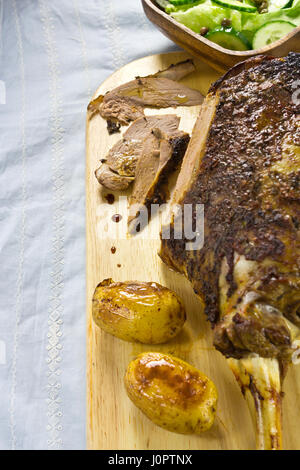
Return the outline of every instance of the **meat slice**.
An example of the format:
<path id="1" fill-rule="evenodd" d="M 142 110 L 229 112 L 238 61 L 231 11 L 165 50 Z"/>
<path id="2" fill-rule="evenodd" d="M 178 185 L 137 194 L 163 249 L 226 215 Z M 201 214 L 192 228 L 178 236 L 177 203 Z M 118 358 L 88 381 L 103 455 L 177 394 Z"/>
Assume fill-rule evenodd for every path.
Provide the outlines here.
<path id="1" fill-rule="evenodd" d="M 99 111 L 101 116 L 108 121 L 110 131 L 114 130 L 118 131 L 118 124 L 127 125 L 132 121 L 144 116 L 144 108 L 148 107 L 161 108 L 200 105 L 203 101 L 203 97 L 199 91 L 190 88 L 171 79 L 169 77 L 180 79 L 195 70 L 193 63 L 189 61 L 175 65 L 164 71 L 145 77 L 138 77 L 134 80 L 122 85 L 107 93 L 103 96 L 101 95 L 91 102 L 88 107 L 91 116 Z"/>
<path id="2" fill-rule="evenodd" d="M 162 71 L 157 72 L 154 76 L 154 77 L 163 78 L 167 78 L 171 80 L 178 81 L 182 79 L 186 76 L 192 73 L 196 70 L 193 60 L 189 59 L 186 60 L 176 64 L 173 64 L 166 69 Z"/>
<path id="3" fill-rule="evenodd" d="M 154 129 L 150 135 L 145 140 L 143 144 L 142 155 L 138 162 L 136 169 L 135 180 L 131 197 L 129 203 L 130 205 L 128 223 L 132 232 L 135 226 L 130 224 L 138 215 L 143 208 L 149 211 L 151 204 L 161 204 L 166 202 L 167 192 L 167 179 L 171 172 L 177 169 L 183 158 L 190 139 L 189 134 L 177 130 L 171 134 L 167 134 L 160 129 Z"/>
<path id="4" fill-rule="evenodd" d="M 128 188 L 134 180 L 137 162 L 141 158 L 144 140 L 151 135 L 153 128 L 156 128 L 170 135 L 174 134 L 177 130 L 181 119 L 175 115 L 158 115 L 156 116 L 145 116 L 135 121 L 124 134 L 123 138 L 110 150 L 106 158 L 102 160 L 101 166 L 96 170 L 95 175 L 100 184 L 111 190 L 124 190 Z"/>
<path id="5" fill-rule="evenodd" d="M 157 128 L 169 134 L 174 133 L 178 128 L 181 119 L 175 115 L 159 115 L 157 116 L 151 116 L 140 118 L 133 123 L 124 134 L 122 139 L 110 150 L 106 159 L 109 166 L 112 170 L 123 176 L 127 176 L 134 177 L 137 162 L 141 156 L 143 144 L 143 142 L 151 133 L 152 129 Z"/>
<path id="6" fill-rule="evenodd" d="M 107 164 L 103 163 L 95 172 L 95 175 L 99 183 L 108 189 L 113 191 L 126 190 L 130 186 L 134 179 L 133 177 L 123 176 L 120 175 L 111 170 Z"/>
<path id="7" fill-rule="evenodd" d="M 163 132 L 170 135 L 178 129 L 180 122 L 180 117 L 174 114 L 164 114 L 158 115 L 145 116 L 131 124 L 131 125 L 126 131 L 123 136 L 125 140 L 139 141 L 143 140 L 147 135 L 150 132 L 155 128 L 159 129 Z"/>
<path id="8" fill-rule="evenodd" d="M 203 248 L 192 251 L 187 249 L 187 239 L 175 240 L 173 225 L 170 240 L 162 240 L 161 257 L 171 267 L 186 275 L 193 285 L 194 290 L 205 303 L 206 313 L 213 326 L 215 346 L 228 358 L 229 363 L 253 409 L 257 411 L 258 448 L 281 448 L 280 412 L 281 382 L 286 365 L 299 354 L 300 324 L 300 147 L 299 106 L 295 94 L 300 78 L 300 54 L 290 53 L 287 58 L 256 57 L 236 66 L 213 86 L 204 103 L 179 175 L 173 201 L 185 208 L 187 204 L 203 204 L 205 216 L 205 239 Z"/>
<path id="9" fill-rule="evenodd" d="M 134 81 L 129 83 L 127 90 L 119 90 L 118 88 L 111 92 L 108 92 L 105 96 L 101 95 L 91 102 L 88 107 L 88 111 L 90 111 L 92 117 L 97 111 L 108 122 L 108 132 L 111 133 L 119 132 L 120 126 L 121 124 L 126 126 L 131 122 L 139 118 L 144 116 L 144 107 L 141 103 L 137 103 L 134 99 L 122 93 L 135 93 L 137 80 Z"/>

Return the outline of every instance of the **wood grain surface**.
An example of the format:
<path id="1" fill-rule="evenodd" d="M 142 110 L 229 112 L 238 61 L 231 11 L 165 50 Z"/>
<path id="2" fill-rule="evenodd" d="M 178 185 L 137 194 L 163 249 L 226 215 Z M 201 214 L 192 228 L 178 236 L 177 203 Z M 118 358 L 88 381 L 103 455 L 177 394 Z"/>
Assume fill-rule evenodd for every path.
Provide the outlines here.
<path id="1" fill-rule="evenodd" d="M 87 366 L 88 370 L 87 395 L 87 436 L 89 449 L 150 449 L 154 450 L 205 449 L 255 449 L 254 431 L 246 404 L 224 358 L 212 346 L 212 336 L 210 327 L 203 314 L 203 308 L 186 279 L 168 269 L 157 256 L 159 239 L 128 238 L 122 234 L 122 224 L 112 223 L 111 216 L 117 213 L 125 215 L 126 201 L 119 202 L 119 195 L 115 192 L 116 202 L 110 206 L 105 198 L 109 192 L 100 187 L 94 175 L 100 159 L 104 157 L 115 142 L 120 138 L 120 134 L 109 136 L 106 129 L 106 122 L 97 114 L 87 122 L 86 200 L 87 254 L 87 330 L 88 352 Z M 219 402 L 216 421 L 212 429 L 200 436 L 184 436 L 168 432 L 154 425 L 130 402 L 125 392 L 123 378 L 128 363 L 142 351 L 161 351 L 171 353 L 191 363 L 209 376 L 216 384 L 219 394 Z M 156 281 L 176 291 L 183 299 L 188 315 L 188 321 L 182 333 L 174 340 L 163 346 L 148 346 L 124 342 L 103 332 L 91 322 L 91 300 L 97 283 L 108 277 L 118 281 L 127 280 Z M 293 368 L 289 372 L 285 383 L 284 418 L 284 444 L 286 449 L 300 449 L 300 436 L 298 425 L 300 418 L 300 369 Z M 96 96 L 138 76 L 155 72 L 187 57 L 186 53 L 173 53 L 147 57 L 129 64 L 111 76 L 96 92 Z M 198 89 L 205 95 L 212 82 L 218 78 L 218 74 L 202 62 L 196 60 L 197 72 L 184 80 L 185 84 Z M 174 110 L 150 110 L 147 114 L 177 113 L 181 117 L 180 129 L 191 132 L 200 108 L 181 108 Z M 114 255 L 111 250 L 113 246 L 117 249 Z M 153 220 L 154 233 L 157 221 Z M 112 233 L 117 228 L 118 233 Z"/>
<path id="2" fill-rule="evenodd" d="M 142 0 L 143 7 L 148 19 L 156 25 L 161 32 L 181 47 L 195 56 L 200 58 L 215 69 L 222 72 L 227 70 L 236 63 L 256 55 L 263 54 L 270 55 L 278 57 L 285 56 L 291 51 L 300 52 L 300 25 L 292 31 L 274 43 L 257 50 L 241 51 L 234 51 L 226 49 L 201 36 L 177 21 L 157 6 L 155 0 Z"/>

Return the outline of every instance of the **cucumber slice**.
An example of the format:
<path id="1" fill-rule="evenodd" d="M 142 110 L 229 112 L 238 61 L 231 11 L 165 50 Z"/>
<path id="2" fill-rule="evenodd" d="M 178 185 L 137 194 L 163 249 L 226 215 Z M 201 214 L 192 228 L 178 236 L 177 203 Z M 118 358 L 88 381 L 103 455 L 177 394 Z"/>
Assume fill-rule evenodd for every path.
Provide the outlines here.
<path id="1" fill-rule="evenodd" d="M 169 2 L 175 6 L 183 5 L 187 4 L 191 4 L 198 3 L 198 0 L 169 0 Z"/>
<path id="2" fill-rule="evenodd" d="M 172 6 L 170 2 L 167 0 L 155 0 L 158 6 L 165 10 L 167 9 L 165 8 Z"/>
<path id="3" fill-rule="evenodd" d="M 293 1 L 294 0 L 269 0 L 268 3 L 268 12 L 270 12 L 275 11 L 281 9 L 288 8 L 292 5 Z"/>
<path id="4" fill-rule="evenodd" d="M 251 45 L 243 34 L 234 30 L 233 28 L 217 28 L 212 30 L 207 33 L 205 37 L 210 40 L 227 49 L 238 51 L 242 51 L 251 49 Z"/>
<path id="5" fill-rule="evenodd" d="M 258 29 L 255 34 L 253 40 L 253 49 L 259 49 L 270 44 L 271 44 L 284 36 L 291 31 L 297 27 L 293 23 L 286 21 L 271 21 L 265 24 Z"/>
<path id="6" fill-rule="evenodd" d="M 238 0 L 213 0 L 213 2 L 226 8 L 234 9 L 245 12 L 253 13 L 257 12 L 257 8 L 256 7 L 249 4 L 244 3 Z"/>

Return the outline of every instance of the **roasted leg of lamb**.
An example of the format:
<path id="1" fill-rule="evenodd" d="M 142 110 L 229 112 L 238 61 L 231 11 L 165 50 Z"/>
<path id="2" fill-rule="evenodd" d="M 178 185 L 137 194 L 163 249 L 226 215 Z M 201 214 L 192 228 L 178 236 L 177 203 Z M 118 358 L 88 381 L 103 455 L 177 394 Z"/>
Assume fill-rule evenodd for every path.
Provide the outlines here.
<path id="1" fill-rule="evenodd" d="M 203 204 L 205 214 L 204 245 L 200 250 L 187 251 L 187 236 L 179 241 L 174 235 L 175 215 L 171 224 L 171 238 L 162 240 L 161 257 L 169 266 L 187 276 L 197 295 L 204 301 L 206 313 L 213 327 L 215 347 L 225 355 L 255 418 L 258 449 L 278 449 L 282 448 L 281 412 L 282 384 L 288 364 L 299 361 L 300 343 L 300 126 L 298 89 L 300 78 L 300 54 L 290 53 L 287 58 L 256 57 L 237 65 L 213 85 L 204 103 L 185 157 L 175 190 L 173 202 L 183 209 L 185 204 Z"/>

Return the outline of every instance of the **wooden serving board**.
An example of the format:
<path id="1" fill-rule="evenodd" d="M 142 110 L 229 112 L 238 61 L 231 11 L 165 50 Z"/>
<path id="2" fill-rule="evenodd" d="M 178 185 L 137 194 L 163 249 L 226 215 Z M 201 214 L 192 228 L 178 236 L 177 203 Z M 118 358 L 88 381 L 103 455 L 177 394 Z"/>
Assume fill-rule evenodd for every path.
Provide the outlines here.
<path id="1" fill-rule="evenodd" d="M 218 449 L 253 449 L 255 445 L 254 433 L 248 410 L 237 384 L 224 359 L 212 346 L 211 329 L 202 312 L 203 308 L 186 279 L 168 269 L 157 256 L 159 239 L 128 238 L 122 234 L 121 224 L 111 223 L 111 215 L 125 213 L 126 201 L 118 204 L 118 193 L 114 205 L 109 205 L 105 197 L 109 192 L 100 187 L 94 175 L 100 159 L 104 157 L 115 142 L 120 138 L 120 134 L 109 136 L 106 129 L 106 123 L 98 114 L 87 122 L 87 170 L 86 174 L 87 194 L 87 328 L 88 335 L 87 432 L 89 449 L 149 449 L 153 450 Z M 212 429 L 200 436 L 184 436 L 168 432 L 154 425 L 128 399 L 123 384 L 123 378 L 127 365 L 135 356 L 144 351 L 159 351 L 171 353 L 191 363 L 209 376 L 216 384 L 219 394 L 219 403 L 216 421 Z M 176 291 L 182 298 L 186 306 L 188 321 L 182 333 L 174 340 L 163 346 L 147 346 L 124 342 L 103 332 L 92 323 L 91 316 L 92 297 L 96 285 L 105 278 L 112 278 L 117 281 L 127 280 L 156 281 Z M 300 369 L 290 369 L 285 385 L 286 397 L 284 403 L 284 440 L 286 449 L 300 449 L 300 434 L 297 429 L 300 418 Z M 139 75 L 148 75 L 186 58 L 187 54 L 181 52 L 147 57 L 129 64 L 112 75 L 96 92 L 97 96 Z M 218 78 L 217 73 L 202 62 L 196 60 L 197 72 L 184 80 L 185 84 L 198 89 L 205 95 L 211 83 Z M 146 114 L 173 113 L 181 116 L 181 129 L 191 132 L 200 108 L 180 108 L 176 110 L 150 110 Z M 119 233 L 111 233 L 113 224 Z M 116 247 L 116 252 L 112 254 L 111 247 Z"/>

